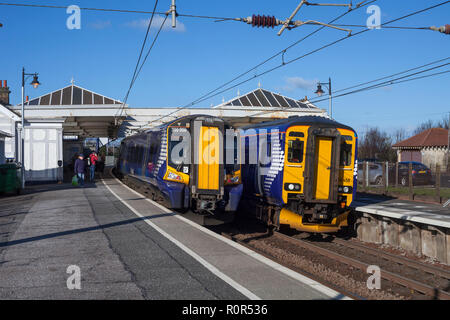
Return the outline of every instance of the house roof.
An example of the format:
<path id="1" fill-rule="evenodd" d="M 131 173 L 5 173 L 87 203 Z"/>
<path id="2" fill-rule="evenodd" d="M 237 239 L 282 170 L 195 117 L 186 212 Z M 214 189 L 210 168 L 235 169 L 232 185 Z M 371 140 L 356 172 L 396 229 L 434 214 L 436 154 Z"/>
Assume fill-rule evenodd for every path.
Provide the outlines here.
<path id="1" fill-rule="evenodd" d="M 100 105 L 123 104 L 119 101 L 94 92 L 72 84 L 68 86 L 61 89 L 56 90 L 52 92 L 33 99 L 24 103 L 24 105 L 31 106 L 76 105 Z"/>
<path id="2" fill-rule="evenodd" d="M 401 149 L 404 148 L 409 148 L 432 147 L 437 147 L 448 146 L 448 130 L 441 128 L 431 128 L 405 140 L 399 142 L 393 145 L 393 148 Z"/>
<path id="3" fill-rule="evenodd" d="M 286 97 L 282 95 L 259 88 L 244 95 L 239 96 L 232 99 L 219 105 L 218 107 L 226 106 L 249 107 L 265 107 L 288 108 L 292 108 L 313 109 L 320 110 L 315 106 L 307 101 L 301 101 Z"/>

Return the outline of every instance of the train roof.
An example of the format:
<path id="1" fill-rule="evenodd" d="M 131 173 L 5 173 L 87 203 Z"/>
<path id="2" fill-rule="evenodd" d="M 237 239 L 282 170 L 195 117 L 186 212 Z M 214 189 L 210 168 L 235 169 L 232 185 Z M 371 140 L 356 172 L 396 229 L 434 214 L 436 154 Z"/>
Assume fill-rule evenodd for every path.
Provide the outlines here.
<path id="1" fill-rule="evenodd" d="M 315 124 L 327 127 L 338 127 L 344 129 L 348 129 L 355 132 L 355 130 L 348 126 L 329 118 L 318 116 L 294 116 L 278 120 L 268 121 L 243 127 L 240 129 L 253 129 L 270 127 L 277 126 L 289 127 L 295 125 L 302 125 Z"/>
<path id="2" fill-rule="evenodd" d="M 214 118 L 222 121 L 225 122 L 222 118 L 209 115 L 201 114 L 193 114 L 195 115 L 190 115 L 184 116 L 157 126 L 138 133 L 134 134 L 123 139 L 124 140 L 128 140 L 141 135 L 145 135 L 147 133 L 158 131 L 159 131 L 168 127 L 169 126 L 173 125 L 173 124 L 182 120 L 188 120 L 202 117 L 209 118 Z"/>
<path id="3" fill-rule="evenodd" d="M 225 122 L 222 118 L 214 116 L 202 114 L 196 114 L 192 115 L 189 115 L 182 117 L 176 119 L 170 122 L 168 122 L 160 126 L 160 128 L 162 127 L 166 127 L 171 125 L 182 120 L 189 120 L 203 117 L 206 118 L 212 118 L 217 119 L 223 122 Z"/>

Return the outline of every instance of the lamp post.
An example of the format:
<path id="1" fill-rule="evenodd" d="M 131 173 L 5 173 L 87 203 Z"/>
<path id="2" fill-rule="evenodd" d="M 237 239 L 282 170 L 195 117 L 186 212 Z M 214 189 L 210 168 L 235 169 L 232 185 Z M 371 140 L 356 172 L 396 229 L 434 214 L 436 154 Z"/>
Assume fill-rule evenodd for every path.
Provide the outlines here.
<path id="1" fill-rule="evenodd" d="M 22 71 L 22 93 L 21 116 L 21 127 L 21 175 L 22 189 L 26 188 L 25 187 L 25 182 L 24 159 L 24 133 L 25 127 L 24 129 L 25 121 L 24 107 L 25 87 L 25 82 L 29 77 L 33 76 L 33 80 L 30 84 L 36 89 L 40 84 L 38 80 L 38 73 L 25 73 L 25 68 L 23 68 Z"/>
<path id="2" fill-rule="evenodd" d="M 323 85 L 328 89 L 329 99 L 329 112 L 331 119 L 332 117 L 332 91 L 331 78 L 329 78 L 329 82 L 321 83 L 320 81 L 318 84 L 317 89 L 315 93 L 320 97 L 321 96 L 325 93 L 322 89 L 322 85 Z"/>

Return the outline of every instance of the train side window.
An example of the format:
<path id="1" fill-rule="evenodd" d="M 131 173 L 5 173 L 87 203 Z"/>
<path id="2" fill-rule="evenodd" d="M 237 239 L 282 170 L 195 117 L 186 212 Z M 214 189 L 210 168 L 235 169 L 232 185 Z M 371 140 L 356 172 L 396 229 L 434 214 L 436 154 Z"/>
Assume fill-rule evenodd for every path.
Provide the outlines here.
<path id="1" fill-rule="evenodd" d="M 132 145 L 130 149 L 130 162 L 133 163 L 134 163 L 135 159 L 136 150 L 135 145 Z"/>
<path id="2" fill-rule="evenodd" d="M 226 139 L 225 140 L 225 168 L 226 173 L 231 173 L 239 169 L 238 158 L 238 137 L 234 135 L 233 141 L 233 145 L 228 145 Z M 233 163 L 227 163 L 228 158 L 226 157 L 229 157 L 229 153 L 233 155 Z"/>
<path id="3" fill-rule="evenodd" d="M 299 163 L 303 162 L 304 141 L 302 141 L 298 139 L 294 140 L 289 140 L 288 143 L 288 162 L 293 163 Z"/>
<path id="4" fill-rule="evenodd" d="M 269 135 L 265 136 L 261 136 L 259 142 L 259 158 L 258 156 L 260 166 L 269 165 L 271 162 L 272 151 L 271 148 L 271 137 L 272 136 Z"/>
<path id="5" fill-rule="evenodd" d="M 144 156 L 144 147 L 142 146 L 139 147 L 138 160 L 138 164 L 141 164 Z"/>
<path id="6" fill-rule="evenodd" d="M 340 166 L 347 166 L 351 165 L 352 161 L 351 162 L 352 152 L 352 144 L 350 144 L 346 142 L 348 141 L 351 143 L 352 139 L 353 140 L 351 136 L 343 136 L 341 137 Z"/>

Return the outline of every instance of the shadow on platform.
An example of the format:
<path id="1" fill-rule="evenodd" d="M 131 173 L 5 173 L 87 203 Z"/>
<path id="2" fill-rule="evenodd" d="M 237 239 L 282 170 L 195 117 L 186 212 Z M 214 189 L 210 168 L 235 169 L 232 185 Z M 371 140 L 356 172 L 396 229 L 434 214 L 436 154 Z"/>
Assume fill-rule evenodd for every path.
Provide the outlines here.
<path id="1" fill-rule="evenodd" d="M 59 232 L 52 233 L 44 235 L 15 240 L 6 242 L 0 242 L 0 248 L 5 247 L 9 247 L 15 245 L 36 241 L 54 238 L 69 235 L 86 232 L 98 230 L 120 226 L 125 225 L 132 224 L 136 222 L 148 220 L 168 216 L 172 216 L 176 213 L 168 213 L 164 214 L 160 214 L 158 215 L 135 218 L 106 224 L 95 226 L 70 230 Z"/>

